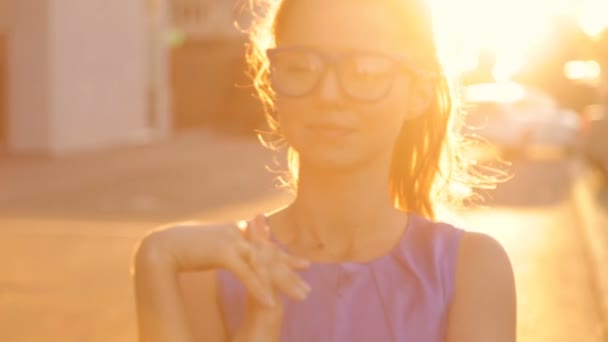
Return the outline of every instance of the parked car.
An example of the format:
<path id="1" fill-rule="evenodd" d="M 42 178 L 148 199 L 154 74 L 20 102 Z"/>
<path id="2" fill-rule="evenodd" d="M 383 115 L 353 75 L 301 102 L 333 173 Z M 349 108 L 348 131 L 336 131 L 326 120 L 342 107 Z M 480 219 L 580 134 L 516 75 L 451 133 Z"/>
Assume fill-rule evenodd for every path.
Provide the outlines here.
<path id="1" fill-rule="evenodd" d="M 497 82 L 477 84 L 465 87 L 463 96 L 466 110 L 465 133 L 476 135 L 486 140 L 504 152 L 526 153 L 539 150 L 557 152 L 562 156 L 576 151 L 580 148 L 581 140 L 582 121 L 577 112 L 560 107 L 553 97 L 539 90 L 511 82 Z"/>

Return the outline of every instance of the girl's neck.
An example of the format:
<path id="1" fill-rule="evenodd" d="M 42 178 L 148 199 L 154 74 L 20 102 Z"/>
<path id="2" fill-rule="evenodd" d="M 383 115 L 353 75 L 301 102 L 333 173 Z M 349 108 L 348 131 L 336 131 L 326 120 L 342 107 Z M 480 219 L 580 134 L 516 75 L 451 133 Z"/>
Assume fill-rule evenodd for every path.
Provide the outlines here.
<path id="1" fill-rule="evenodd" d="M 347 255 L 366 250 L 368 246 L 392 244 L 396 236 L 400 236 L 407 220 L 407 215 L 395 208 L 388 190 L 388 168 L 369 169 L 364 172 L 354 172 L 330 175 L 302 167 L 300 171 L 297 198 L 284 212 L 283 224 L 289 233 L 287 240 L 309 249 L 322 249 L 329 254 L 338 255 Z"/>

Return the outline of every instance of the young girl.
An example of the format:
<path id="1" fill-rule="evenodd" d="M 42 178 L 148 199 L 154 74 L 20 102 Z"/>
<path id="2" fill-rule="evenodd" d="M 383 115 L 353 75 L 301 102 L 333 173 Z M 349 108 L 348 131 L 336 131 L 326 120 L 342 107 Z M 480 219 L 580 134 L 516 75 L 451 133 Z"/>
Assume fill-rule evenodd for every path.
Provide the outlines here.
<path id="1" fill-rule="evenodd" d="M 255 84 L 269 111 L 270 123 L 290 149 L 290 169 L 296 198 L 289 206 L 251 220 L 245 228 L 232 224 L 217 226 L 177 226 L 152 232 L 142 240 L 135 257 L 135 285 L 140 338 L 144 341 L 397 341 L 500 342 L 515 341 L 515 296 L 513 275 L 507 255 L 498 243 L 485 235 L 465 232 L 448 224 L 435 221 L 436 201 L 449 197 L 451 176 L 459 172 L 447 170 L 455 156 L 445 148 L 452 138 L 452 96 L 437 57 L 429 13 L 421 0 L 273 0 L 255 8 L 264 12 L 251 34 L 250 62 L 256 73 Z"/>

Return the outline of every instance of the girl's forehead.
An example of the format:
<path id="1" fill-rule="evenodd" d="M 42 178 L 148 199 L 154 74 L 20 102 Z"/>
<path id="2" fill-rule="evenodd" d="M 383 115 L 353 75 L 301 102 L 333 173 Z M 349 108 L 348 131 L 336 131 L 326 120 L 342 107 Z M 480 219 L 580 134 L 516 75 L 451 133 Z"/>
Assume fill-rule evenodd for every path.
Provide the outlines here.
<path id="1" fill-rule="evenodd" d="M 292 2 L 281 21 L 281 25 L 277 29 L 277 46 L 309 46 L 328 51 L 370 50 L 387 51 L 401 50 L 407 45 L 404 39 L 408 21 L 381 0 L 287 0 Z"/>

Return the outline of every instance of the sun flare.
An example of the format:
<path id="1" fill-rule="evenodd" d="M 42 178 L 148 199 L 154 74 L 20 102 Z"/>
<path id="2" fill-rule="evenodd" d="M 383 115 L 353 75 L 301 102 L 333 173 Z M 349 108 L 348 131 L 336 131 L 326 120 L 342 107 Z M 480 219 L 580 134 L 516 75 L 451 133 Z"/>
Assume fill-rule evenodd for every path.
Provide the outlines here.
<path id="1" fill-rule="evenodd" d="M 496 54 L 497 63 L 494 74 L 497 79 L 507 79 L 524 64 L 526 52 L 540 42 L 550 31 L 552 21 L 558 14 L 572 17 L 579 21 L 584 31 L 591 36 L 599 35 L 602 30 L 608 27 L 608 0 L 512 0 L 508 1 L 498 0 L 428 0 L 434 15 L 435 31 L 443 63 L 448 73 L 458 74 L 476 67 L 478 53 L 483 50 L 491 50 Z"/>

